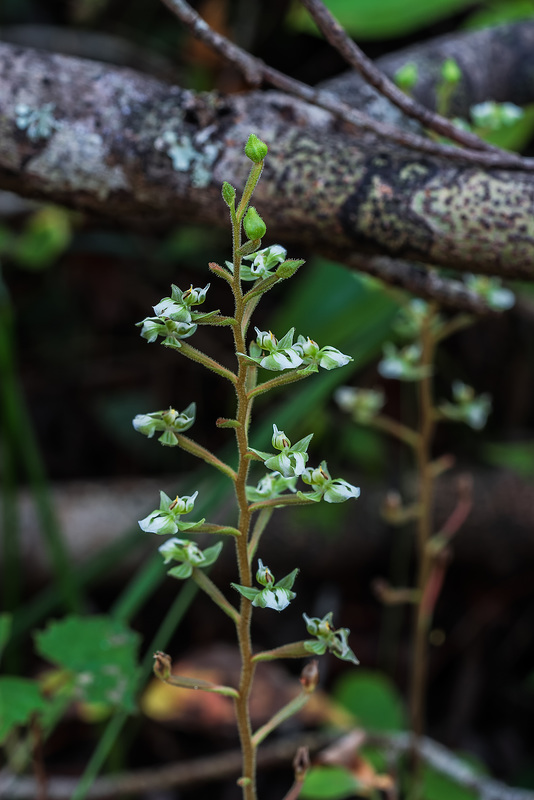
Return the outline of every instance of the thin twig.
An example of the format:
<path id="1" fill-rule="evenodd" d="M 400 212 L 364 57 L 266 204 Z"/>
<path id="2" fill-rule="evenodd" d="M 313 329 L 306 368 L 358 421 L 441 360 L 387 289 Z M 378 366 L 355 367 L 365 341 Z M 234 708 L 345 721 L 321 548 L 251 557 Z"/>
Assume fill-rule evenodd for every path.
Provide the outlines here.
<path id="1" fill-rule="evenodd" d="M 499 313 L 490 307 L 482 296 L 470 288 L 461 280 L 443 277 L 432 267 L 426 268 L 422 265 L 407 261 L 394 259 L 388 256 L 369 256 L 354 252 L 343 259 L 343 263 L 350 267 L 366 273 L 383 281 L 387 284 L 407 291 L 418 296 L 437 301 L 442 307 L 465 311 L 479 316 L 495 315 Z M 336 255 L 332 253 L 334 260 Z"/>
<path id="2" fill-rule="evenodd" d="M 474 771 L 469 765 L 441 744 L 425 736 L 420 736 L 415 741 L 415 746 L 422 762 L 432 767 L 441 774 L 450 778 L 457 785 L 477 792 L 482 800 L 534 800 L 534 791 L 525 789 L 510 787 L 492 778 Z M 369 734 L 365 740 L 367 744 L 389 750 L 398 756 L 409 754 L 414 746 L 414 741 L 410 733 L 396 733 L 392 734 Z"/>
<path id="3" fill-rule="evenodd" d="M 403 92 L 379 69 L 373 63 L 347 34 L 331 13 L 320 0 L 300 0 L 327 40 L 343 57 L 369 84 L 401 110 L 404 114 L 418 121 L 426 128 L 457 142 L 469 149 L 499 152 L 500 149 L 485 142 L 473 133 L 459 129 L 451 121 L 427 108 Z"/>
<path id="4" fill-rule="evenodd" d="M 355 129 L 359 134 L 363 131 L 371 132 L 379 138 L 395 142 L 404 147 L 444 158 L 471 163 L 486 168 L 501 168 L 534 171 L 534 159 L 503 151 L 476 151 L 440 143 L 405 131 L 374 119 L 342 102 L 338 95 L 311 87 L 278 71 L 246 52 L 223 36 L 213 31 L 205 21 L 183 0 L 161 0 L 191 30 L 193 34 L 241 71 L 253 86 L 259 86 L 262 82 L 266 82 L 313 105 L 323 108 Z"/>
<path id="5" fill-rule="evenodd" d="M 213 756 L 149 770 L 135 770 L 117 775 L 97 778 L 86 795 L 88 800 L 99 800 L 105 798 L 117 798 L 126 794 L 135 795 L 174 787 L 199 785 L 232 777 L 240 773 L 241 761 L 240 750 L 233 750 Z M 512 787 L 477 772 L 444 746 L 428 737 L 418 737 L 415 743 L 423 762 L 454 781 L 457 785 L 478 792 L 482 800 L 534 800 L 534 791 Z M 320 732 L 296 737 L 285 738 L 263 746 L 258 753 L 258 766 L 266 767 L 289 762 L 298 746 L 307 746 L 313 752 L 334 742 L 338 737 L 331 732 Z M 34 777 L 17 776 L 4 769 L 0 773 L 0 797 L 8 797 L 12 800 L 33 800 L 37 795 L 37 785 Z M 413 746 L 413 741 L 409 733 L 368 734 L 365 740 L 367 744 L 388 750 L 397 756 L 408 754 Z M 48 783 L 48 800 L 70 800 L 77 785 L 77 780 L 69 777 L 50 777 Z"/>
<path id="6" fill-rule="evenodd" d="M 100 777 L 95 780 L 86 795 L 87 800 L 100 800 L 104 798 L 118 798 L 126 795 L 137 796 L 174 787 L 196 786 L 231 778 L 240 774 L 241 766 L 241 751 L 237 749 L 215 755 L 183 763 L 175 763 L 154 769 L 136 770 L 111 776 Z M 264 768 L 290 762 L 299 746 L 305 746 L 314 752 L 332 742 L 336 736 L 331 732 L 320 732 L 285 738 L 272 743 L 265 744 L 259 751 L 257 757 L 258 765 Z M 34 800 L 37 795 L 37 784 L 34 777 L 17 776 L 3 769 L 0 773 L 0 797 L 5 797 L 11 800 Z M 71 800 L 78 782 L 76 778 L 56 776 L 48 778 L 48 800 Z"/>

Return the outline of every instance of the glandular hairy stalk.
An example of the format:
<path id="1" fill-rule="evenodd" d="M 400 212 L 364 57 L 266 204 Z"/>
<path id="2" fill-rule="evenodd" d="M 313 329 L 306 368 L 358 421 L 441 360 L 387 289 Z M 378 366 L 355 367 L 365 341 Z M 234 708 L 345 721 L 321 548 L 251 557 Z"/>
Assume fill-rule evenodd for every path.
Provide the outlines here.
<path id="1" fill-rule="evenodd" d="M 317 468 L 306 467 L 311 434 L 294 443 L 273 424 L 272 453 L 252 449 L 248 438 L 255 396 L 309 377 L 320 368 L 332 369 L 342 366 L 352 359 L 331 346 L 321 348 L 315 341 L 300 335 L 294 343 L 294 328 L 278 340 L 272 333 L 257 330 L 257 338 L 247 347 L 247 333 L 253 311 L 263 295 L 281 281 L 292 277 L 303 262 L 285 259 L 286 251 L 279 244 L 260 249 L 267 227 L 250 201 L 262 172 L 267 146 L 252 133 L 244 150 L 253 165 L 236 209 L 236 189 L 224 182 L 221 195 L 229 209 L 232 233 L 233 258 L 225 267 L 211 261 L 209 270 L 228 284 L 234 297 L 234 317 L 222 317 L 216 312 L 204 314 L 193 309 L 204 302 L 209 285 L 184 291 L 173 285 L 171 294 L 154 307 L 155 316 L 143 320 L 141 335 L 151 343 L 162 336 L 164 345 L 193 360 L 231 384 L 235 394 L 235 415 L 230 419 L 219 417 L 216 425 L 234 430 L 237 452 L 237 470 L 231 467 L 183 433 L 193 425 L 197 408 L 193 402 L 182 413 L 174 410 L 137 415 L 133 425 L 150 438 L 157 432 L 162 444 L 179 447 L 223 473 L 232 482 L 237 508 L 237 525 L 215 525 L 204 520 L 188 521 L 198 493 L 173 499 L 162 492 L 159 507 L 139 523 L 145 532 L 172 535 L 159 549 L 166 562 L 176 562 L 168 574 L 176 579 L 192 579 L 234 623 L 242 663 L 238 687 L 221 686 L 172 674 L 172 661 L 163 653 L 156 654 L 155 674 L 170 685 L 218 693 L 233 699 L 242 753 L 242 773 L 239 780 L 244 800 L 256 800 L 256 751 L 259 743 L 287 718 L 301 708 L 317 684 L 316 662 L 312 662 L 314 679 L 301 679 L 303 690 L 254 733 L 250 717 L 250 697 L 257 661 L 320 655 L 328 650 L 344 660 L 359 663 L 348 644 L 348 629 L 333 629 L 331 612 L 323 619 L 304 617 L 310 638 L 254 655 L 251 642 L 251 625 L 253 609 L 284 610 L 296 596 L 292 588 L 298 573 L 297 568 L 278 581 L 260 558 L 254 577 L 252 563 L 266 527 L 276 508 L 323 501 L 336 504 L 359 496 L 359 489 L 338 478 L 333 480 L 324 461 Z M 203 571 L 216 561 L 223 541 L 202 551 L 191 539 L 174 536 L 183 532 L 221 534 L 234 538 L 239 584 L 231 584 L 240 596 L 239 610 Z M 198 324 L 218 326 L 232 331 L 236 363 L 234 372 L 184 341 L 194 334 Z M 267 472 L 255 487 L 248 484 L 252 459 L 262 463 Z M 276 378 L 257 384 L 258 368 L 280 373 Z M 307 491 L 297 493 L 296 484 L 301 478 Z M 252 290 L 243 292 L 242 282 L 253 281 Z"/>

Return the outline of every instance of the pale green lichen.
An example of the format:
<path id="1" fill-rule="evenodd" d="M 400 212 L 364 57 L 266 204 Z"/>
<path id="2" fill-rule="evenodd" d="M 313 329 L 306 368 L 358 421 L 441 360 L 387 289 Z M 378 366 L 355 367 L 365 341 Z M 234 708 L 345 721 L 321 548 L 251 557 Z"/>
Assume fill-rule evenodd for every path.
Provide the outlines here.
<path id="1" fill-rule="evenodd" d="M 55 119 L 53 115 L 55 104 L 51 102 L 34 108 L 24 103 L 17 104 L 15 108 L 15 125 L 21 130 L 25 130 L 29 139 L 34 143 L 39 139 L 48 139 L 54 131 L 61 127 L 61 122 Z"/>
<path id="2" fill-rule="evenodd" d="M 99 200 L 104 200 L 115 191 L 122 190 L 129 191 L 131 187 L 127 174 L 121 166 L 109 164 L 109 154 L 101 135 L 91 130 L 82 122 L 77 122 L 68 127 L 63 126 L 38 156 L 32 159 L 31 166 L 32 174 L 43 178 L 45 182 L 59 181 L 71 190 L 84 191 L 97 196 Z"/>
<path id="3" fill-rule="evenodd" d="M 174 170 L 180 172 L 191 172 L 191 182 L 194 187 L 201 188 L 208 186 L 212 178 L 212 169 L 221 149 L 220 145 L 214 143 L 202 144 L 202 149 L 196 149 L 191 138 L 185 134 L 178 137 L 176 133 L 170 130 L 164 132 L 155 142 L 156 149 L 164 151 L 171 159 Z"/>

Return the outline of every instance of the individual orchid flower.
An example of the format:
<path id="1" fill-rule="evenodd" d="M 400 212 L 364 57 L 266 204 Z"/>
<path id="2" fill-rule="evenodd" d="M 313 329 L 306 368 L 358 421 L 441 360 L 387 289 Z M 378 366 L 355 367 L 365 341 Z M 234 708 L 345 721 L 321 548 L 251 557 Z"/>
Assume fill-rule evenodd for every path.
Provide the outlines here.
<path id="1" fill-rule="evenodd" d="M 206 521 L 203 519 L 196 522 L 185 522 L 181 520 L 181 516 L 192 511 L 198 492 L 196 492 L 191 496 L 177 497 L 173 500 L 162 491 L 160 493 L 160 507 L 138 523 L 140 527 L 143 531 L 160 535 L 165 535 L 174 534 L 180 531 L 190 530 L 200 526 Z"/>
<path id="2" fill-rule="evenodd" d="M 503 286 L 501 278 L 480 275 L 466 274 L 464 277 L 464 281 L 468 289 L 477 293 L 483 298 L 491 309 L 498 311 L 504 311 L 510 309 L 515 303 L 515 296 L 513 292 Z"/>
<path id="3" fill-rule="evenodd" d="M 421 365 L 421 359 L 422 351 L 419 344 L 412 344 L 399 350 L 392 342 L 386 342 L 383 347 L 384 355 L 378 366 L 378 370 L 381 375 L 386 378 L 407 381 L 416 381 L 428 376 L 432 368 Z"/>
<path id="4" fill-rule="evenodd" d="M 310 618 L 305 614 L 303 614 L 308 633 L 317 639 L 304 641 L 304 646 L 307 651 L 316 655 L 321 655 L 325 653 L 327 649 L 334 655 L 342 660 L 349 661 L 357 665 L 360 663 L 348 644 L 348 637 L 351 631 L 347 628 L 342 628 L 335 630 L 332 623 L 333 612 L 329 612 L 326 616 L 321 619 L 314 617 Z"/>
<path id="5" fill-rule="evenodd" d="M 334 394 L 334 398 L 341 409 L 346 412 L 352 414 L 354 420 L 361 424 L 367 424 L 379 414 L 385 402 L 385 396 L 383 390 L 375 390 L 344 386 L 338 388 Z"/>
<path id="6" fill-rule="evenodd" d="M 256 357 L 250 357 L 250 359 L 264 368 L 273 371 L 280 371 L 288 369 L 294 369 L 300 366 L 303 362 L 301 357 L 293 347 L 294 328 L 292 328 L 278 341 L 271 331 L 261 331 L 256 327 L 257 336 L 255 343 L 263 353 L 264 350 L 267 354 Z"/>
<path id="7" fill-rule="evenodd" d="M 284 477 L 280 472 L 272 472 L 265 475 L 258 483 L 256 487 L 246 486 L 246 497 L 249 502 L 258 502 L 264 500 L 273 499 L 279 496 L 289 489 L 292 493 L 296 491 L 295 485 L 297 480 L 297 476 Z"/>
<path id="8" fill-rule="evenodd" d="M 219 542 L 212 546 L 202 550 L 192 541 L 185 539 L 180 539 L 173 537 L 158 548 L 164 559 L 165 565 L 171 561 L 177 561 L 182 562 L 177 566 L 170 569 L 167 574 L 178 579 L 185 579 L 191 576 L 194 568 L 205 568 L 213 564 L 217 559 L 223 546 L 223 542 Z"/>
<path id="9" fill-rule="evenodd" d="M 307 449 L 312 438 L 313 434 L 306 436 L 293 445 L 287 437 L 284 432 L 279 430 L 275 424 L 273 424 L 273 431 L 272 444 L 274 448 L 281 451 L 280 453 L 275 455 L 250 448 L 250 450 L 264 460 L 265 467 L 274 472 L 278 472 L 286 478 L 298 476 L 304 471 L 308 456 Z"/>
<path id="10" fill-rule="evenodd" d="M 352 357 L 342 353 L 337 349 L 331 346 L 326 346 L 322 348 L 313 340 L 300 335 L 297 340 L 293 348 L 301 357 L 304 365 L 317 372 L 319 367 L 329 370 L 343 366 L 353 360 Z"/>
<path id="11" fill-rule="evenodd" d="M 264 279 L 273 276 L 278 266 L 284 262 L 286 258 L 286 249 L 279 245 L 273 245 L 249 255 L 243 256 L 243 260 L 248 260 L 252 262 L 250 265 L 242 264 L 240 272 L 241 279 L 245 281 L 255 281 L 259 279 Z M 225 262 L 232 273 L 234 265 L 230 262 Z"/>
<path id="12" fill-rule="evenodd" d="M 277 582 L 269 568 L 264 565 L 261 559 L 259 559 L 256 577 L 257 582 L 265 588 L 259 589 L 252 587 L 248 587 L 232 583 L 232 587 L 237 590 L 240 594 L 250 600 L 255 607 L 270 608 L 274 610 L 281 611 L 289 605 L 292 599 L 296 598 L 296 593 L 292 591 L 293 584 L 299 571 L 298 568 L 293 571 Z"/>
<path id="13" fill-rule="evenodd" d="M 176 446 L 178 443 L 177 435 L 187 430 L 194 424 L 196 409 L 196 405 L 193 401 L 183 412 L 177 412 L 173 407 L 165 411 L 161 411 L 145 414 L 137 414 L 132 423 L 135 429 L 149 438 L 153 437 L 155 432 L 162 432 L 158 439 L 163 445 L 170 446 Z"/>
<path id="14" fill-rule="evenodd" d="M 452 421 L 463 422 L 476 430 L 480 430 L 485 426 L 489 414 L 491 410 L 491 397 L 486 393 L 476 396 L 473 388 L 457 380 L 452 383 L 452 388 L 454 403 L 442 402 L 439 407 L 439 411 L 447 418 Z"/>
<path id="15" fill-rule="evenodd" d="M 360 489 L 352 485 L 342 478 L 332 479 L 328 470 L 326 462 L 324 461 L 316 468 L 308 468 L 304 470 L 300 476 L 303 482 L 311 486 L 313 491 L 301 495 L 307 499 L 317 502 L 323 499 L 329 503 L 340 503 L 352 498 L 357 499 L 360 495 Z"/>

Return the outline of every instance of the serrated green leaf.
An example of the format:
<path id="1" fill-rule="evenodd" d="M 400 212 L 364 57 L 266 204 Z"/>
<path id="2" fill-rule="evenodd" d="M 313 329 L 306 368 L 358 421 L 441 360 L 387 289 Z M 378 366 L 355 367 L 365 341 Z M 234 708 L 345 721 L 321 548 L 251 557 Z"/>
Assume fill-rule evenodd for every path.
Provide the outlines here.
<path id="1" fill-rule="evenodd" d="M 35 713 L 44 712 L 48 704 L 41 694 L 38 685 L 32 680 L 9 676 L 1 676 L 0 681 L 0 743 L 4 741 L 7 735 L 15 726 L 27 724 Z"/>
<path id="2" fill-rule="evenodd" d="M 74 615 L 61 620 L 51 622 L 45 630 L 37 633 L 35 639 L 38 652 L 53 663 L 68 670 L 76 675 L 76 690 L 81 697 L 90 703 L 102 703 L 129 711 L 135 711 L 134 695 L 138 671 L 137 662 L 137 653 L 140 637 L 121 623 L 106 616 L 80 617 Z"/>

